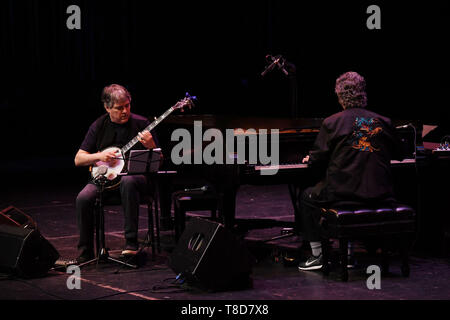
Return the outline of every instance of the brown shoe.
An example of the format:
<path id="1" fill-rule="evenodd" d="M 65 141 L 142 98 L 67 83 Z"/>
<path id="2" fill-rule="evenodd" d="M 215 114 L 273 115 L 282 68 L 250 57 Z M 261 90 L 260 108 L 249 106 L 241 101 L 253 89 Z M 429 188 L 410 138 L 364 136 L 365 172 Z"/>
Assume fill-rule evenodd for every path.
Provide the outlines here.
<path id="1" fill-rule="evenodd" d="M 122 250 L 121 254 L 124 255 L 136 255 L 138 252 L 138 245 L 131 244 L 127 244 L 123 250 Z"/>

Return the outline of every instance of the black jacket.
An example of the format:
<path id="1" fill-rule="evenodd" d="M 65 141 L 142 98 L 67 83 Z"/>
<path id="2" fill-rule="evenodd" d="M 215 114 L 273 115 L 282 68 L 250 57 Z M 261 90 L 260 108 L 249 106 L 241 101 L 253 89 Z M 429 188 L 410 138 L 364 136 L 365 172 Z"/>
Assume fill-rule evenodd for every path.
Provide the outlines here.
<path id="1" fill-rule="evenodd" d="M 401 144 L 391 123 L 390 119 L 382 116 L 363 108 L 350 108 L 326 118 L 323 122 L 312 151 L 310 153 L 309 165 L 313 168 L 321 167 L 326 170 L 325 177 L 313 189 L 313 195 L 319 200 L 328 201 L 351 200 L 361 201 L 370 200 L 379 200 L 394 197 L 390 160 L 394 159 L 399 160 L 403 159 Z"/>

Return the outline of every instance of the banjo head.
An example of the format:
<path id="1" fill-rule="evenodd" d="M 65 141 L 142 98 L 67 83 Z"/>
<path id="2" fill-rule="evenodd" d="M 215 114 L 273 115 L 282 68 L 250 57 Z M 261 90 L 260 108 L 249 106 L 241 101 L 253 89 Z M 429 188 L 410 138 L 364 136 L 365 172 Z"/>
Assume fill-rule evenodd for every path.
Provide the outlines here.
<path id="1" fill-rule="evenodd" d="M 92 169 L 92 176 L 95 180 L 99 175 L 104 173 L 105 166 L 107 170 L 104 176 L 109 180 L 114 180 L 123 169 L 125 164 L 124 158 L 121 152 L 121 149 L 116 147 L 110 147 L 102 151 L 114 151 L 117 155 L 117 159 L 112 163 L 104 162 L 99 160 Z"/>

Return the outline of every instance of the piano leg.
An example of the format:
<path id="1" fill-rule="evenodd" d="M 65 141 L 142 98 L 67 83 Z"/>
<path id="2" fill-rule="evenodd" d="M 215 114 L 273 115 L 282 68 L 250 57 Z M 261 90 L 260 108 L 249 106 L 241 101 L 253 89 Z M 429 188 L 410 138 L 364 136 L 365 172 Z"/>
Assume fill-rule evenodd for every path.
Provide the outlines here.
<path id="1" fill-rule="evenodd" d="M 240 174 L 238 165 L 217 165 L 212 167 L 212 170 L 209 175 L 214 178 L 214 183 L 218 192 L 221 196 L 219 206 L 219 215 L 222 219 L 224 226 L 229 229 L 235 228 L 236 221 L 235 217 L 236 211 L 236 197 L 240 184 L 239 178 Z"/>
<path id="2" fill-rule="evenodd" d="M 223 220 L 224 226 L 229 229 L 234 228 L 235 224 L 236 201 L 236 197 L 238 189 L 238 186 L 224 185 L 222 190 L 218 192 L 222 194 L 221 204 L 219 204 L 219 215 Z"/>

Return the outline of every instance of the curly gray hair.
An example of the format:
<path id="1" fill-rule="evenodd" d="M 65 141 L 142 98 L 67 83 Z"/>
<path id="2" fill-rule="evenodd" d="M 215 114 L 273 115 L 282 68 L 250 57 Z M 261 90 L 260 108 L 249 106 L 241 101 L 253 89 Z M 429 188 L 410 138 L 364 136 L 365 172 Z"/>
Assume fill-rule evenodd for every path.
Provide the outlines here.
<path id="1" fill-rule="evenodd" d="M 365 80 L 362 76 L 355 72 L 350 71 L 343 74 L 337 78 L 336 82 L 335 91 L 338 97 L 339 102 L 343 107 L 344 109 L 356 107 L 367 107 L 367 95 L 365 90 L 366 84 Z"/>
<path id="2" fill-rule="evenodd" d="M 115 103 L 124 99 L 128 99 L 129 102 L 131 102 L 131 96 L 127 89 L 120 85 L 116 84 L 112 84 L 110 85 L 105 87 L 102 92 L 101 99 L 101 100 L 108 109 L 114 106 Z"/>

